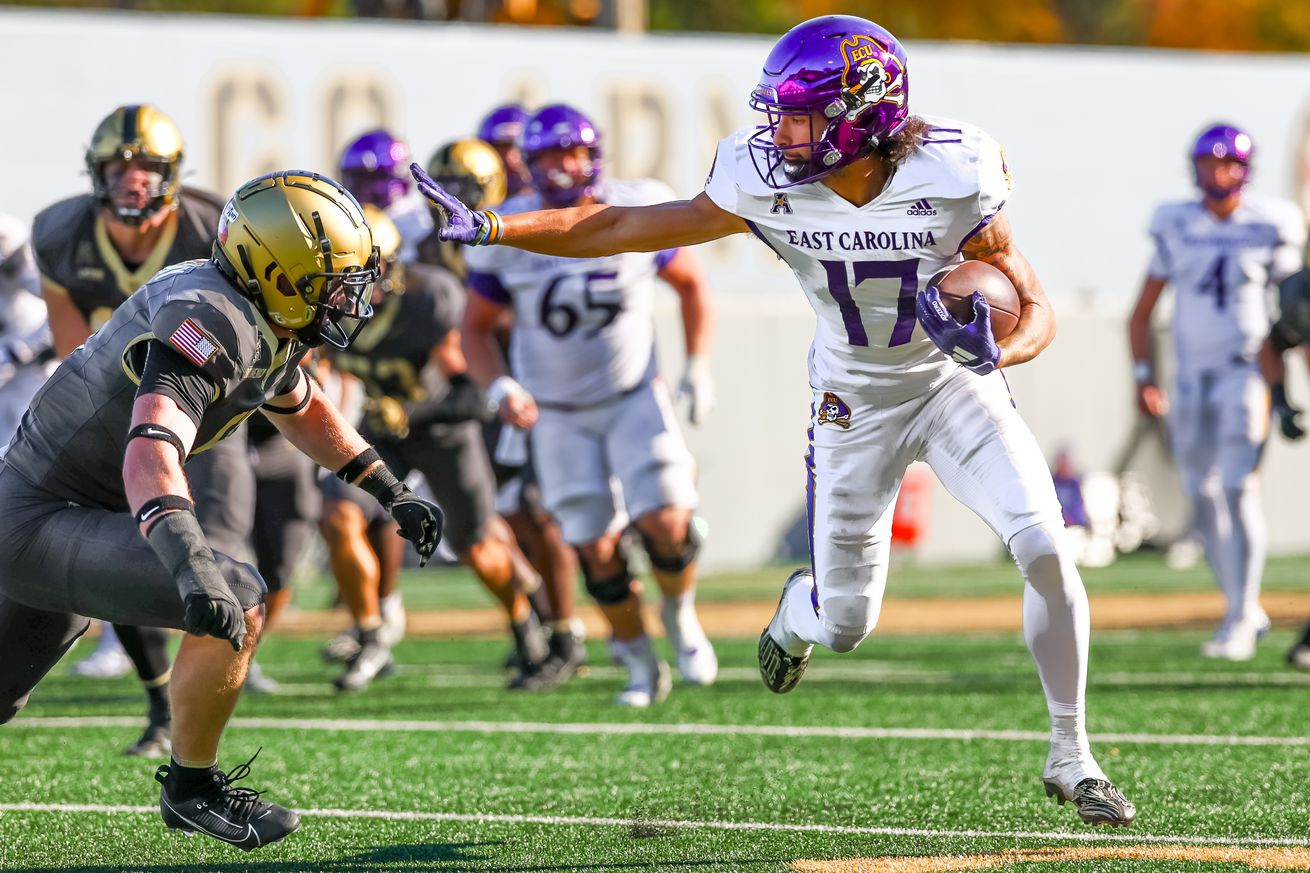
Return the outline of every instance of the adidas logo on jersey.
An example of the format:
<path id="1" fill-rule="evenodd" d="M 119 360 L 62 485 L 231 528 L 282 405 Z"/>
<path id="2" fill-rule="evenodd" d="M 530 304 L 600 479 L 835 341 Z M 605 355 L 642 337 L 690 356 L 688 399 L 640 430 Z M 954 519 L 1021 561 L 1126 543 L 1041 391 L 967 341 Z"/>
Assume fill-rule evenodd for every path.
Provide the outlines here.
<path id="1" fill-rule="evenodd" d="M 937 211 L 925 197 L 916 202 L 908 209 L 906 214 L 910 216 L 933 216 L 937 215 Z"/>

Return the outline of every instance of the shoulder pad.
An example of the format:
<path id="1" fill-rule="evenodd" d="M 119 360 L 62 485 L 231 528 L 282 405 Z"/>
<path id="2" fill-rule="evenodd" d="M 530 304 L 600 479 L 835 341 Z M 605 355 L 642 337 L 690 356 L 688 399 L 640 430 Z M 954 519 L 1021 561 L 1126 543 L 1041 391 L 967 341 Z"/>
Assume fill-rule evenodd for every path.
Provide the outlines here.
<path id="1" fill-rule="evenodd" d="M 77 243 L 77 233 L 84 221 L 94 212 L 95 206 L 93 196 L 84 194 L 62 200 L 39 212 L 34 219 L 30 243 L 40 271 L 57 282 L 67 281 L 58 275 L 60 263 Z"/>
<path id="2" fill-rule="evenodd" d="M 162 272 L 147 285 L 150 295 L 150 328 L 155 338 L 181 355 L 219 384 L 224 394 L 243 378 L 258 353 L 259 341 L 258 330 L 227 296 L 206 287 L 206 262 L 196 261 L 178 265 Z"/>

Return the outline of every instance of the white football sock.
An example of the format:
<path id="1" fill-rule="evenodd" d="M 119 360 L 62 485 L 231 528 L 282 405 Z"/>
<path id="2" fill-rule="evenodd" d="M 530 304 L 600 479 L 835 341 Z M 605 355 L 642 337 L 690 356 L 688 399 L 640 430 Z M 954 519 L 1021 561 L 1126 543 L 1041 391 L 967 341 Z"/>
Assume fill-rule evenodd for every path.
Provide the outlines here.
<path id="1" fill-rule="evenodd" d="M 1069 549 L 1063 544 L 1064 530 L 1051 524 L 1039 524 L 1022 531 L 1011 539 L 1009 546 L 1025 580 L 1023 599 L 1023 627 L 1025 640 L 1036 665 L 1045 692 L 1049 715 L 1083 719 L 1090 625 L 1087 595 Z"/>

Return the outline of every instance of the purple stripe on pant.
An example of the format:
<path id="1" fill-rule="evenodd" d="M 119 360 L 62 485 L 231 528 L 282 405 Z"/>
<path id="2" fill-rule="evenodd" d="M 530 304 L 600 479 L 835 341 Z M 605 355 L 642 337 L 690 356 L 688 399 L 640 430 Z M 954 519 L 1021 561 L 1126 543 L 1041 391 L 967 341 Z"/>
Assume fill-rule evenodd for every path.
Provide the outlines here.
<path id="1" fill-rule="evenodd" d="M 806 457 L 806 497 L 808 542 L 812 577 L 814 573 L 814 541 L 816 480 L 815 469 L 814 424 L 807 429 L 808 443 L 808 451 Z M 811 599 L 816 615 L 819 611 L 817 596 L 817 581 L 811 587 Z M 815 413 L 815 408 L 812 402 L 810 414 L 812 423 Z"/>

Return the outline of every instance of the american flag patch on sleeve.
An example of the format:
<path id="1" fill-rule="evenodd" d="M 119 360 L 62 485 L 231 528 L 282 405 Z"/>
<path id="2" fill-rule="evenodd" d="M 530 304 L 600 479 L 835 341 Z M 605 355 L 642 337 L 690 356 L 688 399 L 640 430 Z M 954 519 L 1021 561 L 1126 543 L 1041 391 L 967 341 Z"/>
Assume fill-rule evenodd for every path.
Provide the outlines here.
<path id="1" fill-rule="evenodd" d="M 188 318 L 170 335 L 167 341 L 190 360 L 198 366 L 203 366 L 210 361 L 218 350 L 218 346 L 209 335 L 192 320 Z"/>

